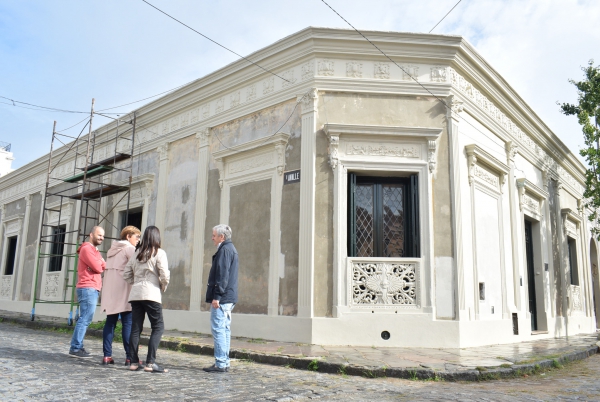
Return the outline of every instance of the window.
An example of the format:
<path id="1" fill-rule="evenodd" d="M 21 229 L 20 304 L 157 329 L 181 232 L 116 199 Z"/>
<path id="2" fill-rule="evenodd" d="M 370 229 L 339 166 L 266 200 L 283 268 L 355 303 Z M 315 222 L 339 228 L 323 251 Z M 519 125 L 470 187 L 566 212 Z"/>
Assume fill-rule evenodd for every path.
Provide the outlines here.
<path id="1" fill-rule="evenodd" d="M 62 263 L 64 250 L 65 237 L 66 229 L 66 225 L 59 225 L 51 228 L 51 233 L 52 235 L 51 240 L 49 269 L 47 269 L 51 272 L 61 271 L 62 267 Z"/>
<path id="2" fill-rule="evenodd" d="M 567 240 L 568 244 L 568 255 L 569 263 L 570 281 L 571 285 L 579 285 L 578 271 L 577 260 L 577 252 L 576 241 L 568 236 Z"/>
<path id="3" fill-rule="evenodd" d="M 18 236 L 7 237 L 7 252 L 6 256 L 5 265 L 4 275 L 13 275 L 17 249 L 17 244 Z"/>
<path id="4" fill-rule="evenodd" d="M 419 226 L 418 195 L 418 175 L 402 178 L 378 177 L 358 176 L 354 174 L 349 174 L 349 219 L 348 253 L 349 257 L 420 257 Z"/>
<path id="5" fill-rule="evenodd" d="M 128 211 L 124 211 L 120 212 L 120 230 L 127 226 L 134 226 L 141 230 L 142 218 L 142 214 L 143 210 L 141 206 L 137 208 L 133 208 Z"/>

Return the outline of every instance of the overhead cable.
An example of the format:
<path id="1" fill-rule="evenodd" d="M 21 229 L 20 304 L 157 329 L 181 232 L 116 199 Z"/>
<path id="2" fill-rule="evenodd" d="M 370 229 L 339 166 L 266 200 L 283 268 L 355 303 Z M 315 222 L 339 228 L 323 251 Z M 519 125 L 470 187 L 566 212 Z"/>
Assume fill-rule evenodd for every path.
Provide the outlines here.
<path id="1" fill-rule="evenodd" d="M 462 0 L 459 0 L 450 10 L 429 32 L 430 33 L 447 17 Z"/>
<path id="2" fill-rule="evenodd" d="M 210 41 L 241 58 L 267 72 L 276 76 L 287 82 L 291 82 L 290 81 L 278 75 L 272 71 L 268 69 L 263 67 L 249 59 L 241 55 L 219 43 L 186 24 L 153 5 L 146 0 L 142 0 L 143 2 L 177 22 L 198 34 Z"/>

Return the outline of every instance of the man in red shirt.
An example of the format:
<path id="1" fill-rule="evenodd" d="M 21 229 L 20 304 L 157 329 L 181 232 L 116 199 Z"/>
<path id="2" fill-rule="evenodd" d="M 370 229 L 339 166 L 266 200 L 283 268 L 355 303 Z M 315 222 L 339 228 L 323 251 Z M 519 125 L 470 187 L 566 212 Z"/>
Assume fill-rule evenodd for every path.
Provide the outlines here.
<path id="1" fill-rule="evenodd" d="M 86 358 L 91 357 L 90 353 L 85 350 L 83 346 L 83 340 L 88 326 L 92 322 L 100 292 L 102 285 L 101 273 L 105 270 L 105 262 L 97 248 L 104 241 L 104 229 L 96 225 L 92 230 L 89 236 L 89 241 L 82 244 L 77 251 L 79 257 L 77 271 L 78 279 L 76 287 L 78 303 L 79 303 L 79 318 L 76 324 L 72 338 L 69 355 L 73 357 Z"/>

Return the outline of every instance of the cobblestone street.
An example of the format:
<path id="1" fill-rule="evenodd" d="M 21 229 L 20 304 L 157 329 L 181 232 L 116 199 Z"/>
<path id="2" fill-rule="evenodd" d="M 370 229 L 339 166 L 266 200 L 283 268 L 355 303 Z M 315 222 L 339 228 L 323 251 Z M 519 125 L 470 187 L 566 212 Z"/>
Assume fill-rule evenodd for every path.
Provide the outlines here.
<path id="1" fill-rule="evenodd" d="M 157 361 L 171 371 L 165 374 L 130 372 L 122 365 L 124 354 L 118 344 L 114 345 L 116 365 L 108 368 L 101 365 L 102 348 L 100 339 L 89 337 L 85 340 L 86 348 L 94 354 L 94 359 L 75 359 L 68 356 L 70 334 L 30 329 L 0 322 L 0 399 L 6 401 L 29 400 L 191 400 L 246 401 L 262 400 L 281 401 L 306 399 L 371 401 L 375 400 L 480 401 L 499 401 L 600 400 L 600 356 L 596 355 L 583 361 L 574 363 L 562 369 L 524 378 L 476 383 L 461 383 L 354 377 L 318 373 L 265 365 L 242 361 L 233 361 L 231 373 L 213 374 L 205 373 L 201 368 L 213 362 L 209 357 L 159 349 Z M 145 350 L 139 354 L 145 357 Z"/>

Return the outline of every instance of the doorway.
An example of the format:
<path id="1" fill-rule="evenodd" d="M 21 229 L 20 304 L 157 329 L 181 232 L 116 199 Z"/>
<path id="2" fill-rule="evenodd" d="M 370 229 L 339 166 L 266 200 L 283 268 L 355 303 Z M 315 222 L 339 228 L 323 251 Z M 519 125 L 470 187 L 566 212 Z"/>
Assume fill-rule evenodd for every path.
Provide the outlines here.
<path id="1" fill-rule="evenodd" d="M 536 300 L 535 277 L 534 254 L 533 250 L 532 227 L 531 222 L 526 220 L 525 223 L 525 241 L 527 269 L 528 287 L 529 311 L 531 319 L 531 331 L 538 331 L 537 303 Z"/>
<path id="2" fill-rule="evenodd" d="M 133 208 L 128 211 L 124 211 L 120 212 L 119 226 L 119 233 L 125 226 L 134 226 L 141 230 L 143 210 L 142 206 L 137 208 Z"/>

